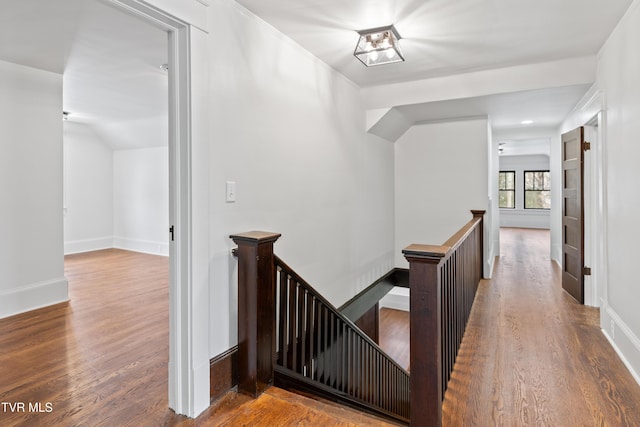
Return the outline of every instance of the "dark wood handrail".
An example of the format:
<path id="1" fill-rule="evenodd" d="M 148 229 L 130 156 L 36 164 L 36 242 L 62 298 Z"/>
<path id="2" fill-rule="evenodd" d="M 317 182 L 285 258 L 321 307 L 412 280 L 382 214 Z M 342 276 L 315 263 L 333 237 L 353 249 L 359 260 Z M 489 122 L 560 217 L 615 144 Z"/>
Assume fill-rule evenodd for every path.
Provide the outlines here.
<path id="1" fill-rule="evenodd" d="M 409 374 L 353 323 L 284 262 L 273 254 L 273 243 L 281 236 L 276 233 L 250 232 L 229 236 L 239 245 L 235 253 L 238 257 L 238 390 L 255 397 L 272 384 L 313 393 L 403 423 L 409 423 L 410 407 Z"/>
<path id="2" fill-rule="evenodd" d="M 404 249 L 403 253 L 409 262 L 410 310 L 410 321 L 411 411 L 411 424 L 419 426 L 442 426 L 442 400 L 452 371 L 479 282 L 482 276 L 483 262 L 483 219 L 484 211 L 471 211 L 474 218 L 457 232 L 442 245 L 413 244 Z"/>
<path id="3" fill-rule="evenodd" d="M 455 251 L 475 229 L 478 224 L 482 221 L 482 216 L 474 216 L 474 218 L 467 223 L 444 243 L 440 245 L 412 244 L 403 250 L 403 254 L 418 257 L 426 257 L 438 259 L 445 259 Z M 481 212 L 483 216 L 485 211 L 471 211 L 474 212 Z"/>
<path id="4" fill-rule="evenodd" d="M 362 331 L 273 253 L 273 244 L 281 235 L 276 233 L 250 232 L 230 236 L 239 245 L 235 253 L 238 257 L 238 358 L 239 390 L 256 397 L 273 383 L 313 393 L 416 426 L 442 426 L 442 401 L 455 361 L 483 269 L 483 211 L 472 211 L 474 218 L 442 245 L 411 245 L 402 251 L 409 262 L 410 312 L 410 356 L 411 376 L 386 354 Z"/>

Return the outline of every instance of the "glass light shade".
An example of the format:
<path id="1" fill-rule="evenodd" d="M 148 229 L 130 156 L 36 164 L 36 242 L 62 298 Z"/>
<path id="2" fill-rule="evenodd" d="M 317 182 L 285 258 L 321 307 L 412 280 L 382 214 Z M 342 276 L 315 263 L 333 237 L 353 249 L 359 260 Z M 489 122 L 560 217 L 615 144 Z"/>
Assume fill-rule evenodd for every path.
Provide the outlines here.
<path id="1" fill-rule="evenodd" d="M 357 58 L 366 66 L 372 66 L 398 62 L 401 62 L 405 60 L 402 54 L 399 43 L 400 37 L 394 26 L 389 26 L 359 31 L 360 36 L 355 50 L 353 55 Z"/>

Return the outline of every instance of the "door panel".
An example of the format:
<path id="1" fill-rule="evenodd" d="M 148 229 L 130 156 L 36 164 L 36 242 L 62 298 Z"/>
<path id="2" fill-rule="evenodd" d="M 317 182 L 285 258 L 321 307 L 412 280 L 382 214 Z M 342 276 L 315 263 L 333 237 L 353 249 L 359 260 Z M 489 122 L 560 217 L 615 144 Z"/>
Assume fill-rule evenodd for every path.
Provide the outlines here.
<path id="1" fill-rule="evenodd" d="M 583 173 L 584 154 L 583 150 L 584 136 L 584 129 L 581 127 L 562 135 L 563 169 L 563 203 L 562 224 L 563 230 L 562 234 L 563 244 L 563 262 L 562 287 L 580 303 L 584 304 L 584 278 L 583 274 L 584 258 L 584 240 Z"/>

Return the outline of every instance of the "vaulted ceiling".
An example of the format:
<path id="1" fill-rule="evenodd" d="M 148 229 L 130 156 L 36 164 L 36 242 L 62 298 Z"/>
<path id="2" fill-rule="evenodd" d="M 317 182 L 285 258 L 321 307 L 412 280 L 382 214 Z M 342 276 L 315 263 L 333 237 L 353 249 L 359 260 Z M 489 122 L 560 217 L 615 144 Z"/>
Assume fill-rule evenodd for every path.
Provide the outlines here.
<path id="1" fill-rule="evenodd" d="M 70 112 L 69 122 L 87 125 L 112 149 L 138 148 L 167 145 L 167 131 L 168 83 L 167 73 L 158 67 L 167 63 L 167 33 L 99 0 L 0 0 L 0 60 L 11 62 L 63 75 L 63 110 Z"/>

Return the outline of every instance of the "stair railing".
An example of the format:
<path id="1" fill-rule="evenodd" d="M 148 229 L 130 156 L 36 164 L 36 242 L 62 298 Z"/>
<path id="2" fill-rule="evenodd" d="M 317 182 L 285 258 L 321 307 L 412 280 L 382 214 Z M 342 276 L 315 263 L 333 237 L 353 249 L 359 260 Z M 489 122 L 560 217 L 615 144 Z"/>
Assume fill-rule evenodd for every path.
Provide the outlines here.
<path id="1" fill-rule="evenodd" d="M 362 331 L 273 253 L 273 243 L 281 236 L 276 233 L 250 232 L 230 236 L 237 245 L 238 267 L 238 391 L 256 397 L 273 384 L 281 387 L 310 393 L 403 423 L 408 423 L 410 418 L 409 401 L 409 374 L 381 349 Z"/>
<path id="2" fill-rule="evenodd" d="M 272 384 L 314 394 L 404 423 L 419 426 L 442 426 L 442 401 L 458 352 L 483 270 L 483 211 L 472 211 L 473 219 L 442 245 L 411 245 L 402 251 L 409 262 L 410 310 L 410 375 L 380 349 L 373 341 L 273 253 L 273 244 L 281 235 L 277 233 L 249 232 L 230 236 L 238 246 L 235 252 L 238 258 L 238 391 L 257 397 Z"/>
<path id="3" fill-rule="evenodd" d="M 276 386 L 310 392 L 370 412 L 404 422 L 409 422 L 409 374 L 389 356 L 370 338 L 280 259 L 276 257 L 278 275 L 276 297 L 278 309 L 277 324 L 277 343 Z"/>
<path id="4" fill-rule="evenodd" d="M 442 426 L 442 401 L 456 358 L 483 270 L 483 216 L 486 211 L 471 211 L 474 218 L 441 246 L 413 244 L 402 250 L 409 263 L 410 311 L 411 424 L 422 426 Z"/>

